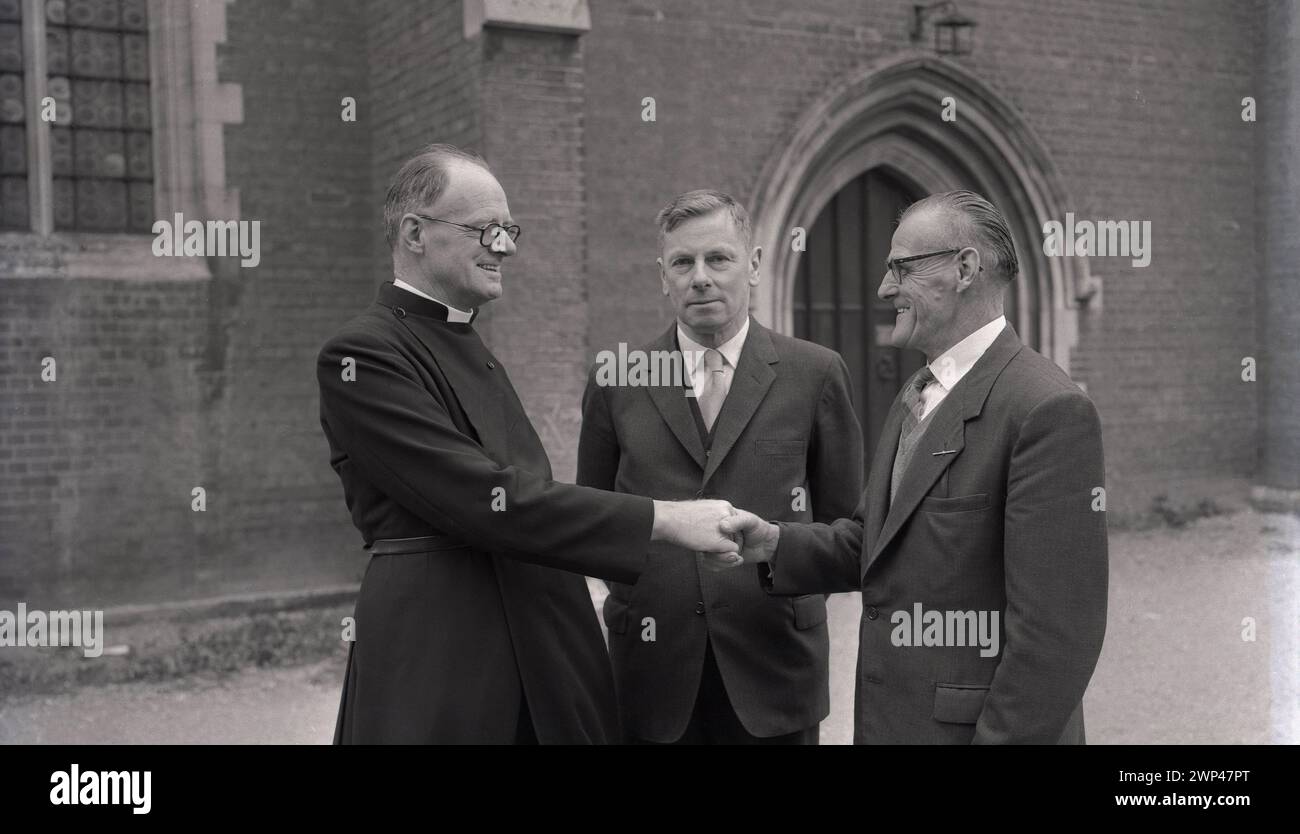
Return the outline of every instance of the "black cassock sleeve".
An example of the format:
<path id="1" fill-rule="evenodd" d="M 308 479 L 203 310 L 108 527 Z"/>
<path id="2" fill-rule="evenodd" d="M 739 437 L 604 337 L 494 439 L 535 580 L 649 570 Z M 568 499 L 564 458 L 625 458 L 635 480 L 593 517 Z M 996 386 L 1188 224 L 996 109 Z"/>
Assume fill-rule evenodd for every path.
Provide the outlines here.
<path id="1" fill-rule="evenodd" d="M 475 548 L 528 562 L 626 583 L 635 582 L 642 568 L 653 524 L 652 500 L 557 482 L 516 466 L 499 464 L 472 438 L 456 428 L 446 404 L 422 383 L 411 361 L 377 335 L 352 330 L 333 338 L 320 352 L 317 367 L 323 424 L 360 473 L 384 494 L 439 529 L 459 537 Z M 355 360 L 355 380 L 344 381 L 339 369 L 347 356 Z M 505 510 L 493 509 L 494 498 L 505 502 Z"/>

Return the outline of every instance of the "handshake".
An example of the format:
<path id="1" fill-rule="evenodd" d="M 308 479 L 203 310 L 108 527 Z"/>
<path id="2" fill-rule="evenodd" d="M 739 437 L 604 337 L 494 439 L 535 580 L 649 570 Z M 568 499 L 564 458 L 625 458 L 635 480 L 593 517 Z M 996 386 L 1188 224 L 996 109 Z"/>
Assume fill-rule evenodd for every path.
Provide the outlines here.
<path id="1" fill-rule="evenodd" d="M 779 533 L 778 527 L 745 510 L 736 509 L 728 501 L 707 499 L 690 501 L 654 501 L 653 541 L 667 542 L 705 555 L 706 563 L 716 567 L 733 567 L 747 562 L 769 562 L 776 549 Z"/>

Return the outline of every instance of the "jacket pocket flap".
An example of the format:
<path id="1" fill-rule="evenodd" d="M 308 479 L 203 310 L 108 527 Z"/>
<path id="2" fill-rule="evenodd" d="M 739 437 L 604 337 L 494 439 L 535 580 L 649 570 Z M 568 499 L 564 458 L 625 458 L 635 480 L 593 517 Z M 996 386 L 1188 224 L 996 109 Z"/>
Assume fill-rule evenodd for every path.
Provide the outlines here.
<path id="1" fill-rule="evenodd" d="M 792 604 L 794 611 L 796 629 L 803 630 L 811 628 L 826 622 L 827 618 L 827 612 L 824 594 L 813 594 L 792 598 Z"/>
<path id="2" fill-rule="evenodd" d="M 919 507 L 922 511 L 942 513 L 981 510 L 989 507 L 989 497 L 986 492 L 972 495 L 946 498 L 932 497 L 927 497 L 923 499 Z"/>
<path id="3" fill-rule="evenodd" d="M 780 455 L 801 456 L 805 455 L 806 443 L 802 440 L 755 440 L 757 453 L 761 455 Z"/>
<path id="4" fill-rule="evenodd" d="M 981 713 L 988 691 L 987 687 L 936 684 L 933 716 L 936 721 L 948 723 L 967 724 L 976 724 Z"/>

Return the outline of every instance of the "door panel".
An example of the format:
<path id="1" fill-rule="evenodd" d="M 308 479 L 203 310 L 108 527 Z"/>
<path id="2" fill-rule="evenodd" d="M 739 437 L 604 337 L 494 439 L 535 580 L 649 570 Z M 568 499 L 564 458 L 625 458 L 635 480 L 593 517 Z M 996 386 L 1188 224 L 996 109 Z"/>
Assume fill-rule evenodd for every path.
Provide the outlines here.
<path id="1" fill-rule="evenodd" d="M 925 362 L 920 352 L 893 348 L 886 341 L 894 319 L 894 308 L 877 296 L 898 214 L 920 196 L 898 179 L 876 168 L 851 181 L 826 205 L 809 231 L 806 250 L 800 260 L 793 302 L 794 335 L 836 349 L 845 359 L 853 384 L 853 402 L 864 431 L 866 471 L 869 467 L 887 412 L 902 383 Z"/>

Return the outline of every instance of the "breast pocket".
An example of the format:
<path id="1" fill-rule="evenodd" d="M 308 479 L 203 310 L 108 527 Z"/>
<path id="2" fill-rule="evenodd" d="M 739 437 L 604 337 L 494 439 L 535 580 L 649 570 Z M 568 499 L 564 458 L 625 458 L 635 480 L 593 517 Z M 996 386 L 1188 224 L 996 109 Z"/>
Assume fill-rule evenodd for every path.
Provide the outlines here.
<path id="1" fill-rule="evenodd" d="M 778 456 L 805 456 L 806 442 L 802 440 L 755 440 L 756 450 L 759 455 Z"/>
<path id="2" fill-rule="evenodd" d="M 965 496 L 944 498 L 934 497 L 927 497 L 923 499 L 919 507 L 920 510 L 931 513 L 951 513 L 966 512 L 987 509 L 989 505 L 989 497 L 987 493 L 982 493 Z"/>

